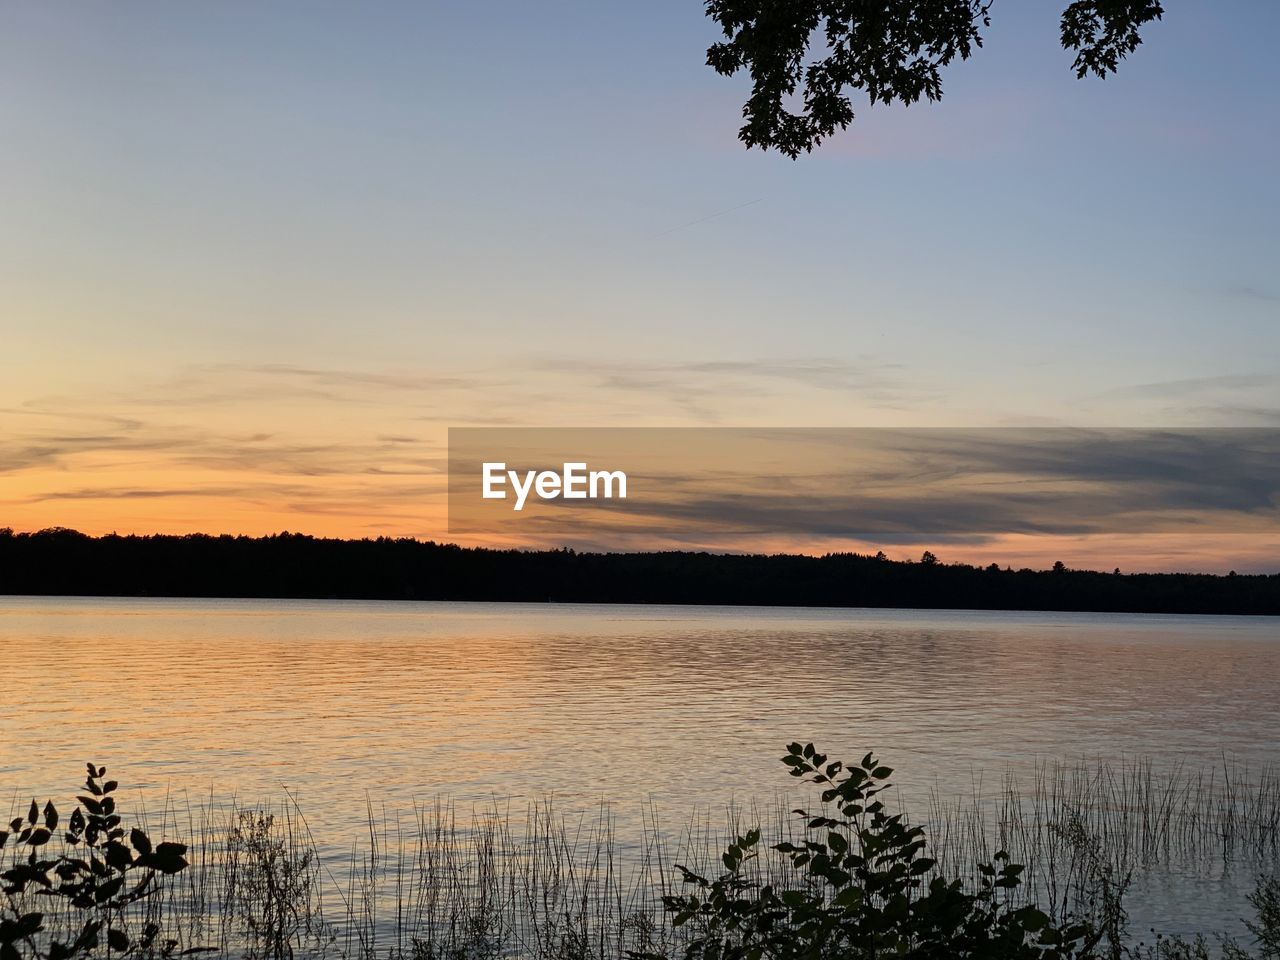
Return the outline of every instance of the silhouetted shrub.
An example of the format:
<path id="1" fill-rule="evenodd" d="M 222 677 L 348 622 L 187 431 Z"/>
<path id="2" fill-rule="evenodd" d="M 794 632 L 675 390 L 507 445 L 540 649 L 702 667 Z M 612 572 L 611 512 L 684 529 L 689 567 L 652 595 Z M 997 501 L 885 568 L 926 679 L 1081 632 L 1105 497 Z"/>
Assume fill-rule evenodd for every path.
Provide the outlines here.
<path id="1" fill-rule="evenodd" d="M 1097 839 L 1076 819 L 1060 827 L 1087 865 L 1081 909 L 1057 921 L 1026 897 L 1016 895 L 1025 869 L 1002 851 L 977 866 L 977 883 L 946 877 L 928 853 L 925 830 L 890 812 L 879 798 L 893 772 L 869 753 L 856 765 L 830 761 L 810 744 L 791 743 L 782 759 L 792 775 L 821 786 L 822 812 L 792 811 L 802 820 L 800 842 L 781 842 L 770 848 L 789 857 L 792 877 L 750 870 L 761 849 L 760 829 L 749 830 L 728 846 L 722 857 L 725 872 L 713 880 L 677 864 L 692 892 L 662 898 L 673 927 L 691 930 L 682 952 L 686 960 L 855 960 L 891 957 L 934 960 L 1209 960 L 1215 954 L 1206 938 L 1157 937 L 1150 946 L 1129 937 L 1123 900 L 1130 877 L 1116 873 Z M 1280 878 L 1262 877 L 1250 898 L 1257 920 L 1246 924 L 1259 950 L 1257 960 L 1280 960 Z M 1218 954 L 1227 960 L 1254 960 L 1255 956 L 1230 937 L 1218 937 Z M 631 960 L 659 960 L 662 954 L 631 952 Z"/>
<path id="2" fill-rule="evenodd" d="M 317 913 L 318 894 L 317 855 L 313 848 L 300 845 L 280 830 L 273 815 L 262 811 L 242 811 L 227 839 L 227 864 L 224 896 L 228 912 L 239 920 L 244 960 L 288 960 L 308 945 L 332 942 L 333 936 Z"/>
<path id="3" fill-rule="evenodd" d="M 744 875 L 743 865 L 757 855 L 760 830 L 751 830 L 731 844 L 722 856 L 726 872 L 713 881 L 680 867 L 693 893 L 664 898 L 676 926 L 696 925 L 696 933 L 684 950 L 688 960 L 733 960 L 903 957 L 920 958 L 1072 958 L 1089 956 L 1101 938 L 1101 930 L 1084 921 L 1056 925 L 1034 904 L 1017 904 L 1009 893 L 1019 886 L 1023 869 L 1000 851 L 991 863 L 980 864 L 977 888 L 937 875 L 922 827 L 908 825 L 901 814 L 891 814 L 878 797 L 892 772 L 869 753 L 856 766 L 832 761 L 809 745 L 791 744 L 783 760 L 792 773 L 822 787 L 823 812 L 794 811 L 804 822 L 803 842 L 776 844 L 773 848 L 788 855 L 799 882 L 784 890 Z"/>
<path id="4" fill-rule="evenodd" d="M 126 829 L 115 803 L 116 780 L 104 780 L 106 768 L 89 763 L 84 788 L 60 838 L 63 851 L 56 856 L 48 855 L 49 844 L 56 843 L 61 816 L 51 800 L 41 809 L 34 799 L 26 818 L 16 817 L 0 835 L 0 850 L 9 847 L 16 854 L 0 876 L 5 899 L 0 927 L 0 960 L 27 958 L 55 960 L 95 956 L 104 953 L 128 957 L 185 955 L 201 951 L 199 947 L 179 950 L 177 941 L 158 940 L 159 925 L 148 921 L 137 930 L 125 908 L 158 894 L 162 876 L 176 874 L 187 868 L 185 844 L 166 842 L 154 844 L 142 828 Z M 45 912 L 30 909 L 34 896 L 58 898 L 72 915 L 82 918 L 72 936 L 59 936 L 45 929 Z"/>
<path id="5" fill-rule="evenodd" d="M 1002 839 L 1029 865 L 1026 871 L 1002 851 L 989 855 L 968 844 L 946 850 L 947 825 L 931 817 L 933 846 L 927 845 L 924 829 L 889 811 L 880 797 L 892 772 L 871 754 L 848 767 L 796 742 L 783 759 L 793 775 L 818 785 L 823 806 L 776 835 L 782 842 L 762 846 L 761 831 L 733 825 L 717 879 L 711 833 L 689 837 L 677 858 L 698 868 L 678 867 L 691 892 L 657 898 L 670 876 L 658 836 L 643 855 L 647 879 L 629 889 L 607 817 L 594 828 L 568 828 L 545 807 L 518 834 L 496 809 L 470 828 L 458 829 L 450 809 L 423 812 L 408 837 L 369 822 L 372 847 L 363 859 L 353 850 L 345 884 L 324 867 L 295 804 L 281 814 L 232 808 L 226 820 L 188 828 L 195 864 L 176 884 L 165 877 L 188 870 L 185 845 L 152 842 L 144 830 L 122 824 L 105 768 L 92 766 L 74 814 L 64 819 L 51 802 L 33 806 L 0 833 L 7 860 L 0 868 L 0 960 L 65 960 L 94 957 L 173 957 L 208 950 L 236 958 L 320 957 L 401 960 L 612 960 L 682 956 L 690 960 L 848 960 L 901 957 L 919 960 L 1280 960 L 1280 879 L 1263 877 L 1250 899 L 1256 919 L 1246 924 L 1253 942 L 1244 946 L 1225 936 L 1157 937 L 1143 945 L 1128 934 L 1125 909 L 1132 836 L 1100 821 L 1079 793 L 1065 792 L 1060 807 L 1043 808 L 1053 849 L 1069 852 L 1071 897 L 1055 904 L 1036 872 L 1055 869 L 1055 853 Z M 1191 780 L 1196 809 L 1220 803 L 1201 781 Z M 331 895 L 339 913 L 327 921 L 320 908 L 327 884 Z M 1264 836 L 1238 823 L 1239 841 L 1260 842 Z M 1114 793 L 1101 792 L 1092 801 L 1113 812 Z M 1223 821 L 1211 817 L 1201 827 L 1215 833 Z M 210 941 L 217 930 L 217 948 L 183 946 Z"/>

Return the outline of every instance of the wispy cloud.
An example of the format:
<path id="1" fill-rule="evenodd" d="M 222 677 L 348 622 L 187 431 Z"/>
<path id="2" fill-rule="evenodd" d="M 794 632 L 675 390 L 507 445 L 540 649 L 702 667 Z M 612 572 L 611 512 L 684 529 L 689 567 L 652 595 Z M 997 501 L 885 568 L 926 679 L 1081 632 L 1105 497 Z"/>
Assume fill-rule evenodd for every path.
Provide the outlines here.
<path id="1" fill-rule="evenodd" d="M 1151 431 L 1058 429 L 749 431 L 694 429 L 686 431 L 616 431 L 604 437 L 585 431 L 551 431 L 509 441 L 522 455 L 521 468 L 561 462 L 570 448 L 586 460 L 626 469 L 631 487 L 627 501 L 540 502 L 519 517 L 463 485 L 450 490 L 451 528 L 459 532 L 523 532 L 542 545 L 599 543 L 611 536 L 631 541 L 641 532 L 664 542 L 698 543 L 728 536 L 740 541 L 781 536 L 819 541 L 846 539 L 892 543 L 950 542 L 981 543 L 1011 535 L 1059 536 L 1280 530 L 1280 430 Z M 492 448 L 501 459 L 503 431 L 487 442 L 484 430 L 452 449 L 458 477 L 468 450 Z"/>
<path id="2" fill-rule="evenodd" d="M 1122 404 L 1133 409 L 1144 422 L 1230 427 L 1267 426 L 1276 423 L 1276 414 L 1280 409 L 1280 374 L 1263 372 L 1242 372 L 1209 376 L 1172 379 L 1134 384 L 1096 394 L 1091 399 L 1109 405 Z"/>
<path id="3" fill-rule="evenodd" d="M 905 366 L 868 357 L 851 360 L 807 357 L 733 360 L 604 361 L 554 357 L 532 362 L 532 369 L 552 372 L 594 392 L 644 395 L 649 398 L 663 398 L 686 409 L 697 421 L 720 422 L 743 407 L 744 398 L 784 394 L 798 389 L 840 394 L 870 407 L 901 409 L 924 403 L 933 396 L 909 380 Z"/>
<path id="4" fill-rule="evenodd" d="M 275 514 L 285 511 L 350 518 L 351 530 L 362 529 L 372 518 L 409 519 L 413 530 L 440 533 L 438 513 L 424 505 L 442 499 L 447 468 L 445 425 L 497 426 L 533 422 L 652 422 L 656 409 L 687 423 L 717 423 L 771 408 L 781 398 L 815 391 L 862 406 L 911 404 L 919 398 L 902 367 L 868 358 L 692 359 L 598 363 L 544 357 L 511 360 L 483 370 L 350 369 L 294 364 L 195 364 L 142 380 L 33 397 L 0 410 L 0 474 L 13 479 L 0 502 L 30 518 L 28 526 L 64 523 L 58 505 L 101 503 L 102 526 L 114 528 L 117 504 L 138 504 L 130 515 L 146 518 L 141 506 L 152 502 L 157 519 L 191 505 L 184 518 L 218 511 Z M 222 529 L 216 514 L 206 526 Z"/>
<path id="5" fill-rule="evenodd" d="M 1267 389 L 1280 391 L 1280 375 L 1265 373 L 1243 373 L 1168 380 L 1137 384 L 1108 391 L 1101 396 L 1119 396 L 1179 399 L 1211 392 L 1234 392 Z"/>
<path id="6" fill-rule="evenodd" d="M 1272 289 L 1248 284 L 1244 284 L 1233 287 L 1229 287 L 1226 292 L 1230 296 L 1246 300 L 1259 301 L 1265 303 L 1273 303 L 1280 302 L 1280 293 Z"/>

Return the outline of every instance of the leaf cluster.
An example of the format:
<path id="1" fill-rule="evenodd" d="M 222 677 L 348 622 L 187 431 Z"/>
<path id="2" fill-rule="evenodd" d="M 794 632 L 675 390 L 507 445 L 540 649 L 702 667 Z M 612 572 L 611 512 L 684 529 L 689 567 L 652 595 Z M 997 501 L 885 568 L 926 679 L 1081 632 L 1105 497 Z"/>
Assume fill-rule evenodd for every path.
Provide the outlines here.
<path id="1" fill-rule="evenodd" d="M 851 960 L 892 956 L 928 960 L 1065 960 L 1092 956 L 1100 936 L 1086 921 L 1057 925 L 1034 904 L 1018 904 L 1010 894 L 1020 885 L 1023 868 L 1002 852 L 980 867 L 976 886 L 938 875 L 936 862 L 928 856 L 925 832 L 889 810 L 879 795 L 887 788 L 893 771 L 869 753 L 854 765 L 832 760 L 809 744 L 791 743 L 782 761 L 793 775 L 821 788 L 821 811 L 794 810 L 803 821 L 802 843 L 780 842 L 772 848 L 788 856 L 795 880 L 784 888 L 755 879 L 745 867 L 759 853 L 760 831 L 754 829 L 737 838 L 723 853 L 724 874 L 712 880 L 680 866 L 690 892 L 663 898 L 674 924 L 694 931 L 685 951 L 686 960 Z"/>
<path id="2" fill-rule="evenodd" d="M 157 924 L 147 923 L 139 931 L 131 931 L 125 915 L 126 907 L 159 893 L 161 876 L 179 873 L 188 867 L 185 844 L 169 842 L 153 843 L 145 831 L 137 827 L 126 828 L 116 806 L 117 781 L 105 779 L 107 768 L 89 763 L 82 793 L 61 834 L 62 852 L 56 856 L 46 852 L 58 836 L 61 816 L 51 800 L 41 808 L 34 799 L 26 818 L 16 818 L 0 831 L 0 850 L 9 847 L 16 855 L 0 876 L 5 901 L 0 908 L 0 960 L 27 958 L 58 960 L 95 956 L 102 950 L 121 957 L 168 956 L 197 952 L 193 950 L 178 951 L 176 941 L 161 941 Z M 73 939 L 40 938 L 45 931 L 44 912 L 25 909 L 30 896 L 59 898 L 85 919 Z"/>
<path id="3" fill-rule="evenodd" d="M 873 3 L 862 0 L 706 0 L 706 13 L 721 29 L 726 39 L 708 47 L 707 64 L 726 77 L 746 70 L 753 86 L 744 107 L 739 139 L 749 147 L 773 148 L 794 159 L 854 121 L 850 91 L 861 91 L 872 105 L 940 100 L 942 93 L 941 70 L 957 59 L 966 60 L 983 44 L 982 31 L 990 25 L 991 0 L 895 0 Z M 1062 14 L 1060 32 L 1063 48 L 1076 53 L 1073 67 L 1078 77 L 1107 75 L 1141 43 L 1140 28 L 1164 14 L 1159 0 L 1074 0 Z M 817 47 L 822 55 L 808 61 L 810 47 Z"/>

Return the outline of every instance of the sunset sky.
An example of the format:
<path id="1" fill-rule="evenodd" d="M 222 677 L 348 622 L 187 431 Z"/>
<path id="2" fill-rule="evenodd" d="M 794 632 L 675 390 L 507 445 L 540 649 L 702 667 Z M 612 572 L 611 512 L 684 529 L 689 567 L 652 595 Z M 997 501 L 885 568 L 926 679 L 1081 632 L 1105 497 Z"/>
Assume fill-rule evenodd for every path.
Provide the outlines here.
<path id="1" fill-rule="evenodd" d="M 131 532 L 445 536 L 446 429 L 451 426 L 1280 426 L 1280 194 L 1274 46 L 1280 7 L 1252 2 L 1166 2 L 1166 16 L 1114 79 L 1077 82 L 1056 37 L 1063 0 L 996 3 L 985 49 L 946 73 L 943 102 L 906 109 L 862 108 L 851 130 L 798 162 L 743 149 L 735 137 L 747 79 L 717 77 L 702 61 L 717 32 L 696 0 L 638 4 L 233 3 L 7 4 L 0 45 L 0 526 Z M 1280 558 L 1256 539 L 1204 538 L 1158 548 L 1097 540 L 1068 546 L 1021 537 L 946 550 L 944 559 L 1053 558 L 1151 568 L 1280 569 Z M 766 546 L 828 550 L 841 542 L 809 534 Z"/>

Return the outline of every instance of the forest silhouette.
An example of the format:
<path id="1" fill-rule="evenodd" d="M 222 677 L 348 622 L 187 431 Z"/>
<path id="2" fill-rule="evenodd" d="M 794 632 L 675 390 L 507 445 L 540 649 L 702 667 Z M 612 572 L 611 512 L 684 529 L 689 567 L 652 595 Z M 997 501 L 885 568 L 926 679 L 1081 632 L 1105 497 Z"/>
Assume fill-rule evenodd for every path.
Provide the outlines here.
<path id="1" fill-rule="evenodd" d="M 1015 569 L 942 562 L 926 551 L 921 561 L 897 561 L 855 553 L 753 555 L 682 552 L 591 553 L 565 549 L 536 551 L 471 548 L 407 538 L 328 539 L 287 532 L 263 537 L 202 535 L 90 536 L 62 527 L 27 534 L 0 528 L 0 593 L 43 595 L 430 600 L 987 609 L 1226 614 L 1280 614 L 1280 575 L 1103 572 L 1067 569 L 1061 562 L 1049 570 Z"/>

